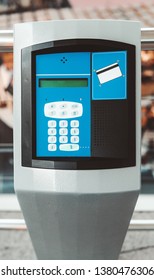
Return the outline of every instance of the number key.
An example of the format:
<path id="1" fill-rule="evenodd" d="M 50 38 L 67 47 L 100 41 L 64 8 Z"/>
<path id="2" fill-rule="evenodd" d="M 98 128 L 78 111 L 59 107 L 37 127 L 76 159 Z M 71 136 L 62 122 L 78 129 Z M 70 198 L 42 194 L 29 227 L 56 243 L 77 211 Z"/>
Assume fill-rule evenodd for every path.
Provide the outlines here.
<path id="1" fill-rule="evenodd" d="M 79 137 L 77 136 L 71 136 L 71 143 L 79 143 Z"/>
<path id="2" fill-rule="evenodd" d="M 66 128 L 60 128 L 59 130 L 59 134 L 62 135 L 67 135 L 68 133 L 68 129 Z"/>
<path id="3" fill-rule="evenodd" d="M 79 129 L 77 128 L 71 128 L 71 135 L 79 135 Z"/>
<path id="4" fill-rule="evenodd" d="M 51 151 L 56 151 L 57 149 L 57 145 L 55 144 L 49 144 L 48 146 L 48 150 Z"/>
<path id="5" fill-rule="evenodd" d="M 59 142 L 62 143 L 67 143 L 68 141 L 68 137 L 66 136 L 60 136 L 59 138 Z"/>
<path id="6" fill-rule="evenodd" d="M 56 129 L 54 128 L 49 128 L 48 131 L 48 135 L 56 135 Z"/>
<path id="7" fill-rule="evenodd" d="M 55 128 L 56 126 L 56 121 L 54 120 L 49 120 L 48 123 L 48 127 L 52 127 Z"/>
<path id="8" fill-rule="evenodd" d="M 79 121 L 77 120 L 72 120 L 70 123 L 71 127 L 79 127 Z"/>
<path id="9" fill-rule="evenodd" d="M 60 120 L 62 121 L 59 121 L 59 126 L 62 127 L 67 127 L 68 125 L 68 121 L 64 120 Z"/>

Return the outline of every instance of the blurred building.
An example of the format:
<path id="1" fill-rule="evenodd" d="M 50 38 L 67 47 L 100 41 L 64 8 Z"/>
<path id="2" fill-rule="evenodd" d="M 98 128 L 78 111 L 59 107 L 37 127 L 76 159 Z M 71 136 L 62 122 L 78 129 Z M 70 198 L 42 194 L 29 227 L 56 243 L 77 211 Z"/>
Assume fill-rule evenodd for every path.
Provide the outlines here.
<path id="1" fill-rule="evenodd" d="M 32 0 L 0 0 L 0 29 L 12 29 L 14 24 L 20 22 L 30 21 L 60 19 L 70 19 L 77 18 L 75 19 L 85 18 L 98 19 L 96 18 L 109 19 L 116 19 L 137 20 L 141 21 L 142 27 L 152 27 L 154 24 L 154 0 L 147 0 L 146 2 L 142 0 L 135 0 L 137 1 L 129 0 L 125 1 L 117 0 L 97 0 L 93 1 L 83 0 L 75 1 L 77 0 L 40 0 L 36 1 Z"/>

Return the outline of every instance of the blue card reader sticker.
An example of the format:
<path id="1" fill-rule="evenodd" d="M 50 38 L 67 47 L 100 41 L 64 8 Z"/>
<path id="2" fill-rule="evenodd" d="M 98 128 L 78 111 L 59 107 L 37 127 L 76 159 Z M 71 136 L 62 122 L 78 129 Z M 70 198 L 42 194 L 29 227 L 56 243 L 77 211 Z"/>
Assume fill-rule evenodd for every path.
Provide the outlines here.
<path id="1" fill-rule="evenodd" d="M 127 97 L 127 51 L 117 51 L 113 52 L 109 52 L 93 53 L 92 56 L 92 99 L 95 100 L 107 100 L 126 99 Z"/>

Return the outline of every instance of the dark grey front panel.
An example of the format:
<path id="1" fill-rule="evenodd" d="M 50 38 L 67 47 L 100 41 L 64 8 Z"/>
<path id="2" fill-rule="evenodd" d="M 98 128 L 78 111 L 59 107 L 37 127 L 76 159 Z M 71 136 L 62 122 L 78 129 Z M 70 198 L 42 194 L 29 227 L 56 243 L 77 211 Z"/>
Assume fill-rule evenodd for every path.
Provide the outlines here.
<path id="1" fill-rule="evenodd" d="M 133 192 L 102 194 L 89 194 L 53 193 L 49 192 L 45 193 L 37 192 L 18 192 L 19 199 L 32 240 L 38 259 L 82 259 L 117 259 L 120 252 L 131 217 L 138 195 L 138 191 Z"/>
<path id="2" fill-rule="evenodd" d="M 52 169 L 72 170 L 105 169 L 136 166 L 136 132 L 135 124 L 136 114 L 135 110 L 136 88 L 135 82 L 136 72 L 135 60 L 136 54 L 135 45 L 127 44 L 122 42 L 100 39 L 69 39 L 67 40 L 61 40 L 42 43 L 27 47 L 22 49 L 22 63 L 21 67 L 22 77 L 22 88 L 21 92 L 22 100 L 22 159 L 22 166 Z M 82 154 L 73 153 L 69 154 L 66 150 L 61 153 L 59 146 L 50 147 L 56 150 L 37 153 L 37 148 L 38 138 L 40 139 L 39 143 L 42 151 L 42 147 L 47 147 L 47 127 L 46 123 L 42 124 L 39 131 L 41 131 L 39 138 L 37 127 L 41 126 L 41 122 L 37 120 L 37 115 L 44 119 L 43 108 L 48 99 L 49 104 L 54 101 L 58 102 L 62 101 L 71 101 L 75 93 L 67 95 L 68 91 L 62 90 L 63 93 L 61 97 L 61 91 L 59 97 L 55 91 L 49 91 L 46 97 L 41 89 L 39 103 L 38 99 L 40 87 L 36 75 L 44 80 L 45 75 L 59 73 L 59 71 L 53 73 L 54 67 L 52 58 L 50 63 L 43 64 L 43 74 L 42 69 L 37 72 L 38 68 L 37 57 L 39 56 L 44 58 L 47 55 L 58 55 L 55 66 L 57 70 L 63 62 L 60 58 L 69 54 L 74 54 L 78 53 L 82 54 L 89 53 L 90 55 L 88 61 L 82 60 L 83 65 L 81 65 L 78 74 L 85 75 L 85 73 L 80 73 L 80 69 L 85 69 L 88 76 L 89 85 L 83 99 L 80 90 L 78 97 L 80 101 L 89 96 L 87 102 L 88 106 L 82 106 L 88 110 L 84 110 L 88 126 L 87 134 L 88 141 L 83 138 L 86 142 L 82 145 L 84 153 Z M 96 85 L 101 88 L 97 75 L 94 79 L 94 70 L 92 67 L 84 68 L 86 64 L 96 66 L 93 59 L 93 55 L 99 55 L 99 53 L 109 53 L 113 53 L 124 52 L 128 54 L 125 57 L 126 60 L 124 64 L 127 70 L 121 78 L 127 73 L 127 77 L 125 86 L 121 85 L 114 86 L 111 92 L 110 87 L 104 91 L 108 94 L 103 97 L 103 89 L 100 96 L 99 89 L 93 96 L 93 84 L 95 89 Z M 124 91 L 124 95 L 119 95 L 119 91 Z M 86 149 L 91 149 L 88 154 L 85 153 Z M 71 64 L 73 69 L 76 69 L 75 64 Z M 66 70 L 59 75 L 68 73 Z M 55 135 L 59 135 L 58 129 Z M 51 69 L 46 66 L 52 65 Z M 95 85 L 95 78 L 98 80 Z M 83 133 L 86 130 L 84 126 Z M 103 68 L 106 64 L 101 66 Z M 37 109 L 41 106 L 39 111 Z M 85 126 L 85 119 L 83 122 Z"/>

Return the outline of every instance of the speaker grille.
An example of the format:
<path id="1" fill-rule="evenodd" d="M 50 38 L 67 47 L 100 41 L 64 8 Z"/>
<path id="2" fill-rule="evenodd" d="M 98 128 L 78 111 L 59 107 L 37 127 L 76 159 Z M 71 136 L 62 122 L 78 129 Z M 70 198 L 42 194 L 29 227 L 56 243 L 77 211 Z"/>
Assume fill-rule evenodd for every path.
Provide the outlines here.
<path id="1" fill-rule="evenodd" d="M 115 158 L 125 158 L 128 154 L 128 110 L 126 101 L 115 101 L 111 101 L 93 102 L 92 109 L 92 125 L 93 129 L 92 134 L 92 156 Z"/>

